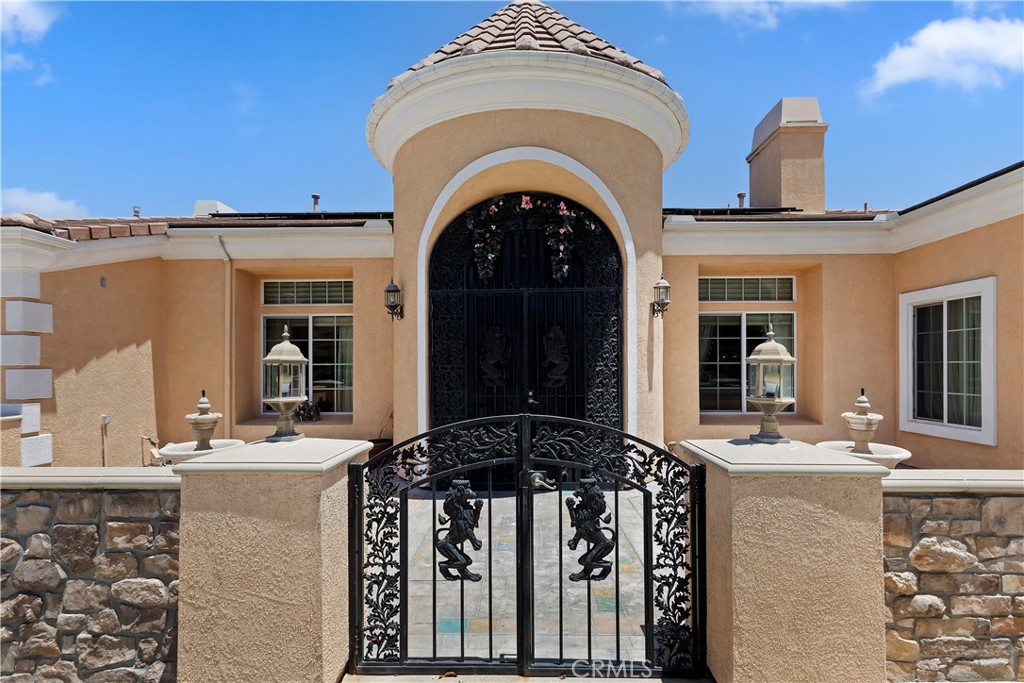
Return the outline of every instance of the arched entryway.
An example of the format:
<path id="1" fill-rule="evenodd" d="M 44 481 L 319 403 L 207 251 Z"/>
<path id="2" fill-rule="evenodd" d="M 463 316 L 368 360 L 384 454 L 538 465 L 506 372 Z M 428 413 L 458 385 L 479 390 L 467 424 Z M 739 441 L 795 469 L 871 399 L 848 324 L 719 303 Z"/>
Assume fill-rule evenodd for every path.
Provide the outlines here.
<path id="1" fill-rule="evenodd" d="M 467 419 L 525 412 L 581 419 L 617 429 L 622 427 L 622 262 L 616 241 L 601 220 L 585 207 L 559 196 L 530 192 L 495 196 L 462 213 L 439 236 L 429 259 L 429 315 L 430 427 L 436 427 Z"/>

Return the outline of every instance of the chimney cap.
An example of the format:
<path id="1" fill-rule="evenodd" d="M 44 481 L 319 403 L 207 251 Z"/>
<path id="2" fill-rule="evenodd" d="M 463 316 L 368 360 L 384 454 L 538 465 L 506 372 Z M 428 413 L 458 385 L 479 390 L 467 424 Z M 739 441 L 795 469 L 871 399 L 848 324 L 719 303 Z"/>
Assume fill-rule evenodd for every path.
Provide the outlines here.
<path id="1" fill-rule="evenodd" d="M 786 97 L 781 99 L 755 127 L 750 153 L 748 161 L 771 136 L 779 129 L 812 126 L 823 126 L 827 129 L 827 124 L 823 122 L 818 97 Z"/>

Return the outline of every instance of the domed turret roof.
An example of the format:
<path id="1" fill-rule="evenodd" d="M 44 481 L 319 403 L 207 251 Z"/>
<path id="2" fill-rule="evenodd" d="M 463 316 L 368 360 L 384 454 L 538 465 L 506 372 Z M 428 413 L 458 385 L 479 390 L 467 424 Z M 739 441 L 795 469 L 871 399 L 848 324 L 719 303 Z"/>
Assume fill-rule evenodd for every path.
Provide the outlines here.
<path id="1" fill-rule="evenodd" d="M 608 61 L 644 74 L 666 84 L 664 76 L 660 71 L 629 55 L 550 7 L 536 0 L 515 0 L 426 57 L 389 83 L 389 89 L 404 76 L 441 62 L 482 53 L 506 51 L 533 51 L 553 53 L 566 53 Z"/>

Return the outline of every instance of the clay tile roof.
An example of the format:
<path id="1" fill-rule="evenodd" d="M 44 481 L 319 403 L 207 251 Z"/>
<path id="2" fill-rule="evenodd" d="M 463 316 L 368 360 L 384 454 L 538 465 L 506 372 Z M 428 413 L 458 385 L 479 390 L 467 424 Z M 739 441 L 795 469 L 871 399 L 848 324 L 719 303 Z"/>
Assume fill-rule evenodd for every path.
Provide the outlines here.
<path id="1" fill-rule="evenodd" d="M 596 58 L 630 68 L 664 83 L 666 79 L 660 71 L 623 52 L 553 9 L 537 0 L 515 0 L 411 67 L 406 73 L 417 71 L 446 60 L 489 52 L 521 50 L 568 53 Z M 399 77 L 389 82 L 389 88 L 395 85 Z"/>

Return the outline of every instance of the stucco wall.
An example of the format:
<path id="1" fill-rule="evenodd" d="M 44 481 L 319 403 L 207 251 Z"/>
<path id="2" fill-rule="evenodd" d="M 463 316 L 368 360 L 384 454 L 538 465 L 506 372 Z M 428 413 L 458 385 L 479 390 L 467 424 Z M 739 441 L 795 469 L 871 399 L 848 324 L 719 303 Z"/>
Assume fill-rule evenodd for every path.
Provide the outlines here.
<path id="1" fill-rule="evenodd" d="M 161 308 L 161 325 L 158 339 L 161 352 L 155 358 L 156 414 L 160 443 L 191 441 L 194 437 L 183 415 L 196 411 L 196 404 L 204 388 L 215 412 L 229 412 L 224 371 L 227 360 L 225 356 L 225 266 L 220 260 L 171 260 L 162 263 L 162 288 L 165 293 Z M 226 438 L 224 428 L 219 427 L 216 438 Z"/>
<path id="2" fill-rule="evenodd" d="M 104 446 L 101 429 L 101 414 L 113 417 L 106 429 L 106 461 L 108 465 L 141 465 L 143 454 L 140 436 L 157 434 L 156 377 L 154 358 L 165 358 L 166 349 L 161 336 L 165 295 L 162 277 L 163 262 L 156 258 L 42 274 L 41 299 L 53 304 L 53 334 L 44 336 L 41 348 L 41 366 L 53 368 L 54 398 L 41 400 L 42 431 L 53 433 L 54 465 L 99 465 Z"/>
<path id="3" fill-rule="evenodd" d="M 708 661 L 711 672 L 719 683 L 779 681 L 860 681 L 876 683 L 885 679 L 883 592 L 876 561 L 882 551 L 880 515 L 882 493 L 877 477 L 782 476 L 733 476 L 711 465 L 707 477 L 707 547 Z"/>
<path id="4" fill-rule="evenodd" d="M 428 313 L 408 304 L 416 301 L 417 252 L 422 231 L 429 231 L 431 244 L 456 214 L 498 193 L 539 191 L 560 194 L 581 203 L 599 215 L 621 243 L 621 228 L 594 192 L 573 175 L 553 165 L 534 162 L 510 162 L 464 185 L 447 203 L 434 225 L 426 225 L 428 215 L 446 184 L 466 165 L 492 152 L 518 146 L 535 146 L 557 151 L 583 164 L 605 183 L 621 207 L 631 232 L 636 253 L 637 308 L 633 327 L 637 349 L 637 369 L 624 380 L 635 385 L 638 435 L 660 443 L 662 434 L 660 322 L 650 320 L 651 287 L 661 274 L 661 237 L 662 159 L 655 145 L 637 130 L 603 119 L 567 112 L 541 111 L 499 111 L 469 115 L 428 128 L 407 141 L 399 151 L 394 166 L 395 202 L 395 277 L 404 290 L 407 318 L 396 326 L 394 360 L 396 384 L 395 391 L 396 439 L 416 434 L 418 398 L 407 382 L 417 376 L 417 317 Z"/>
<path id="5" fill-rule="evenodd" d="M 235 262 L 235 312 L 233 372 L 235 385 L 232 436 L 251 442 L 273 433 L 277 416 L 260 414 L 262 315 L 332 315 L 351 314 L 353 318 L 353 409 L 351 416 L 325 415 L 321 421 L 297 423 L 299 432 L 318 438 L 378 438 L 383 424 L 385 438 L 391 434 L 392 424 L 387 417 L 391 410 L 392 375 L 393 331 L 402 321 L 393 322 L 383 306 L 383 291 L 391 276 L 391 259 L 310 260 L 283 263 L 273 261 L 240 260 Z M 328 278 L 353 279 L 353 304 L 349 306 L 261 306 L 260 279 L 323 279 Z M 399 390 L 409 391 L 406 379 Z"/>
<path id="6" fill-rule="evenodd" d="M 919 467 L 950 468 L 1024 468 L 1024 409 L 1020 394 L 1024 383 L 1024 273 L 1024 216 L 1019 216 L 900 253 L 895 256 L 895 299 L 903 293 L 996 275 L 997 321 L 996 352 L 998 442 L 996 446 L 979 445 L 900 431 L 896 443 L 914 453 L 913 464 Z M 890 360 L 890 372 L 898 373 L 898 355 Z"/>
<path id="7" fill-rule="evenodd" d="M 874 410 L 886 416 L 877 433 L 876 441 L 891 443 L 895 440 L 898 379 L 889 361 L 896 348 L 886 342 L 896 335 L 896 306 L 892 294 L 893 280 L 891 255 L 828 255 L 824 256 L 782 256 L 771 260 L 702 256 L 671 256 L 664 258 L 667 279 L 673 284 L 673 303 L 666 316 L 665 367 L 665 437 L 670 440 L 744 437 L 756 430 L 761 415 L 699 413 L 699 313 L 720 312 L 795 311 L 797 339 L 797 415 L 780 415 L 780 429 L 787 437 L 808 442 L 849 438 L 841 413 L 850 410 L 862 387 L 866 389 Z M 747 304 L 727 303 L 698 303 L 697 278 L 706 275 L 794 275 L 796 279 L 796 301 Z"/>
<path id="8" fill-rule="evenodd" d="M 759 151 L 750 163 L 750 180 L 751 206 L 768 207 L 797 207 L 809 213 L 824 213 L 825 207 L 824 131 L 807 131 L 790 129 L 781 131 Z"/>
<path id="9" fill-rule="evenodd" d="M 346 492 L 345 467 L 340 467 L 326 480 L 319 474 L 206 474 L 183 477 L 181 534 L 189 541 L 181 547 L 180 636 L 178 681 L 204 683 L 275 680 L 284 683 L 336 682 L 348 658 L 345 536 Z M 268 598 L 274 606 L 272 618 L 268 612 Z"/>

